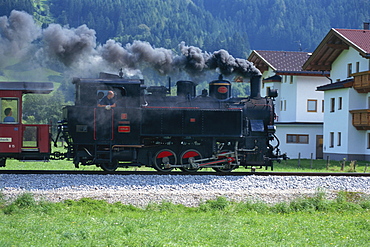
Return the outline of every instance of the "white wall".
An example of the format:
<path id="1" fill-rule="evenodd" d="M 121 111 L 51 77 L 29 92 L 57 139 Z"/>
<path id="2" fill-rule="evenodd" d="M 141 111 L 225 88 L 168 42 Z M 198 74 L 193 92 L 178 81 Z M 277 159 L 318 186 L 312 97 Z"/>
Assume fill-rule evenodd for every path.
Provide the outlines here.
<path id="1" fill-rule="evenodd" d="M 346 108 L 344 109 L 348 114 L 348 140 L 346 144 L 348 145 L 347 149 L 348 153 L 355 154 L 363 154 L 367 151 L 366 136 L 366 130 L 357 130 L 352 124 L 352 114 L 348 111 L 358 109 L 367 109 L 367 94 L 362 93 L 358 93 L 351 87 L 348 91 L 348 97 L 345 99 L 349 101 L 345 105 Z"/>
<path id="2" fill-rule="evenodd" d="M 266 96 L 266 88 L 269 87 L 272 89 L 278 89 L 278 96 L 275 101 L 276 107 L 277 122 L 323 122 L 322 101 L 324 98 L 324 93 L 321 91 L 316 91 L 316 87 L 329 83 L 328 79 L 324 77 L 300 76 L 293 76 L 293 80 L 291 84 L 291 76 L 284 76 L 282 78 L 282 82 L 273 82 L 265 83 L 261 91 L 261 95 Z M 317 100 L 317 112 L 308 112 L 307 107 L 308 99 Z M 265 71 L 266 75 L 264 78 L 270 77 L 271 73 Z"/>
<path id="3" fill-rule="evenodd" d="M 292 159 L 297 159 L 299 154 L 302 159 L 310 159 L 312 152 L 314 160 L 316 157 L 316 135 L 323 135 L 323 130 L 322 125 L 316 124 L 282 124 L 276 123 L 277 130 L 276 135 L 279 139 L 281 143 L 280 145 L 280 149 L 282 153 L 287 153 L 287 156 Z M 309 135 L 309 144 L 293 143 L 286 143 L 287 134 L 294 134 Z"/>
<path id="4" fill-rule="evenodd" d="M 285 108 L 280 111 L 280 114 L 278 120 L 280 122 L 296 122 L 297 120 L 297 109 L 298 103 L 297 105 L 298 97 L 297 86 L 297 82 L 293 75 L 293 82 L 291 85 L 290 80 L 290 76 L 283 75 L 281 85 L 280 100 L 284 101 L 285 106 L 283 107 Z"/>
<path id="5" fill-rule="evenodd" d="M 367 149 L 366 131 L 358 131 L 352 124 L 352 114 L 348 111 L 356 109 L 365 109 L 362 103 L 367 101 L 367 94 L 359 94 L 352 88 L 341 88 L 343 89 L 329 90 L 325 92 L 325 106 L 324 129 L 324 152 L 342 154 L 361 154 L 369 152 Z M 334 112 L 330 112 L 331 98 L 335 98 L 335 107 Z M 334 132 L 334 146 L 330 148 L 330 132 Z M 341 144 L 342 145 L 338 146 L 338 132 L 340 132 L 342 137 Z M 342 97 L 342 109 L 338 110 L 339 97 Z"/>
<path id="6" fill-rule="evenodd" d="M 323 85 L 329 82 L 328 78 L 322 77 L 314 77 L 300 76 L 296 76 L 297 86 L 297 103 L 296 122 L 323 122 L 324 113 L 322 111 L 322 102 L 324 98 L 324 92 L 320 91 L 316 91 L 316 88 L 321 85 Z M 316 100 L 317 104 L 317 112 L 308 112 L 307 107 L 308 99 L 312 100 Z"/>
<path id="7" fill-rule="evenodd" d="M 350 47 L 348 50 L 344 50 L 333 63 L 330 77 L 332 78 L 333 82 L 335 82 L 338 80 L 344 80 L 348 78 L 347 75 L 347 68 L 348 64 L 352 63 L 352 73 L 356 73 L 356 62 L 359 62 L 359 72 L 366 71 L 370 70 L 369 67 L 369 59 L 366 59 L 360 56 L 358 50 L 357 52 L 354 48 Z"/>

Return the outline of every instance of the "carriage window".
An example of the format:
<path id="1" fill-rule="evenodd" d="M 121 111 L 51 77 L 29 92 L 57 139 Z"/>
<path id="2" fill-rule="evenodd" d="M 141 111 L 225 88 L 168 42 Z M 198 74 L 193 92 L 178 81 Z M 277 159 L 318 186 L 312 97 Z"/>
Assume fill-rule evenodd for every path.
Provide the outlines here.
<path id="1" fill-rule="evenodd" d="M 25 127 L 23 135 L 23 140 L 22 147 L 37 147 L 37 126 L 25 126 Z"/>
<path id="2" fill-rule="evenodd" d="M 19 122 L 18 115 L 18 98 L 1 98 L 1 122 L 4 123 L 14 123 Z"/>

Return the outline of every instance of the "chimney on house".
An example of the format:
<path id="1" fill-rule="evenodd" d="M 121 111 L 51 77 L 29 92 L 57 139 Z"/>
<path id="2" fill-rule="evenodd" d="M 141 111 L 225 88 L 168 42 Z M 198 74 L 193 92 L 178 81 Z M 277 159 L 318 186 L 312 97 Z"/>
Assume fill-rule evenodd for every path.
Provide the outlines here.
<path id="1" fill-rule="evenodd" d="M 369 30 L 370 23 L 368 22 L 364 22 L 363 25 L 363 29 L 365 30 Z"/>

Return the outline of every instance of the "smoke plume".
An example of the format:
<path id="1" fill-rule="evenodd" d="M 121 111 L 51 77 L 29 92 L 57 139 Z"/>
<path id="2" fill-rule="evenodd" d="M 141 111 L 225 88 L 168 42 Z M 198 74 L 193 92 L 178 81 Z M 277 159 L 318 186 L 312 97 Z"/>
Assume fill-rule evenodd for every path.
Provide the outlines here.
<path id="1" fill-rule="evenodd" d="M 41 66 L 54 66 L 59 63 L 58 68 L 62 67 L 67 70 L 74 70 L 74 76 L 87 76 L 92 73 L 96 74 L 101 71 L 118 71 L 121 67 L 125 73 L 141 74 L 141 69 L 148 66 L 163 75 L 185 72 L 194 75 L 200 75 L 209 71 L 216 71 L 225 75 L 235 74 L 245 77 L 250 77 L 261 73 L 247 60 L 233 57 L 225 50 L 216 51 L 212 53 L 204 52 L 199 48 L 192 46 L 187 46 L 183 41 L 179 46 L 179 53 L 175 54 L 172 50 L 163 48 L 155 48 L 147 42 L 139 41 L 124 45 L 113 40 L 109 40 L 104 44 L 96 45 L 96 32 L 85 25 L 75 28 L 63 27 L 58 24 L 51 24 L 43 30 L 36 24 L 31 15 L 23 12 L 13 10 L 8 19 L 6 16 L 0 17 L 0 62 L 14 56 L 24 59 L 32 59 Z"/>
<path id="2" fill-rule="evenodd" d="M 19 57 L 25 55 L 32 47 L 32 42 L 38 38 L 41 34 L 41 29 L 35 23 L 31 15 L 29 15 L 23 12 L 13 11 L 9 17 L 4 16 L 0 17 L 0 66 L 3 60 L 12 57 Z"/>

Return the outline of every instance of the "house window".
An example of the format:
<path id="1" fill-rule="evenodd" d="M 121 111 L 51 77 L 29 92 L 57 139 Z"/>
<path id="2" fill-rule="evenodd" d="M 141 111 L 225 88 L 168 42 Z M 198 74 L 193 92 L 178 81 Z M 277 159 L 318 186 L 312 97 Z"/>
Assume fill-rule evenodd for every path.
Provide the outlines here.
<path id="1" fill-rule="evenodd" d="M 328 147 L 333 148 L 334 146 L 334 132 L 330 132 L 330 146 Z"/>
<path id="2" fill-rule="evenodd" d="M 284 100 L 284 106 L 283 110 L 286 111 L 286 100 Z"/>
<path id="3" fill-rule="evenodd" d="M 281 100 L 280 103 L 280 110 L 282 111 L 286 111 L 286 100 Z"/>
<path id="4" fill-rule="evenodd" d="M 347 76 L 348 78 L 351 77 L 352 71 L 352 63 L 349 63 L 347 67 Z"/>
<path id="5" fill-rule="evenodd" d="M 341 132 L 338 132 L 338 139 L 337 146 L 341 146 Z"/>
<path id="6" fill-rule="evenodd" d="M 293 76 L 291 74 L 290 79 L 290 84 L 293 84 Z"/>
<path id="7" fill-rule="evenodd" d="M 266 95 L 268 95 L 270 91 L 271 87 L 266 87 Z"/>
<path id="8" fill-rule="evenodd" d="M 331 98 L 330 103 L 330 112 L 334 112 L 335 110 L 335 98 Z"/>
<path id="9" fill-rule="evenodd" d="M 360 62 L 356 62 L 356 72 L 357 74 L 360 70 Z"/>
<path id="10" fill-rule="evenodd" d="M 287 134 L 286 139 L 287 137 L 286 141 L 287 140 L 286 142 L 288 143 L 292 143 L 307 144 L 309 143 L 309 135 L 292 134 Z"/>
<path id="11" fill-rule="evenodd" d="M 324 112 L 324 100 L 322 100 L 322 112 Z"/>
<path id="12" fill-rule="evenodd" d="M 317 100 L 309 99 L 307 101 L 307 111 L 310 112 L 317 112 Z"/>
<path id="13" fill-rule="evenodd" d="M 338 110 L 342 110 L 342 101 L 343 101 L 341 96 L 340 98 L 339 96 L 338 105 Z"/>
<path id="14" fill-rule="evenodd" d="M 370 149 L 370 133 L 367 133 L 367 149 Z"/>

